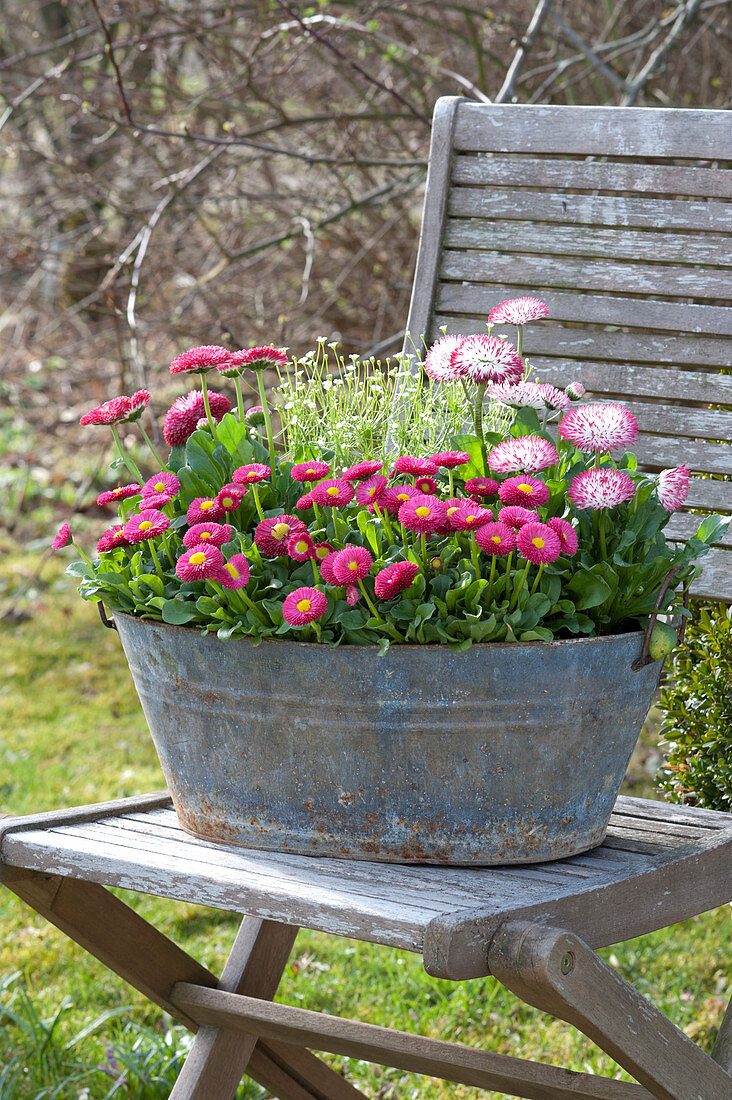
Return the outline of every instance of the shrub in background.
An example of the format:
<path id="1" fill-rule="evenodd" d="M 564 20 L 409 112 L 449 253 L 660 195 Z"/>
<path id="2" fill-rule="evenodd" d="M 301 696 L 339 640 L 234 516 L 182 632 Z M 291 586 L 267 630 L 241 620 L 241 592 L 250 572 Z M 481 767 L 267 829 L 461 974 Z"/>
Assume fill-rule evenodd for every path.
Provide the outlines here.
<path id="1" fill-rule="evenodd" d="M 699 603 L 688 626 L 684 643 L 669 659 L 669 677 L 662 691 L 660 702 L 663 720 L 660 732 L 666 753 L 658 778 L 660 788 L 674 801 L 732 812 L 732 606 Z"/>

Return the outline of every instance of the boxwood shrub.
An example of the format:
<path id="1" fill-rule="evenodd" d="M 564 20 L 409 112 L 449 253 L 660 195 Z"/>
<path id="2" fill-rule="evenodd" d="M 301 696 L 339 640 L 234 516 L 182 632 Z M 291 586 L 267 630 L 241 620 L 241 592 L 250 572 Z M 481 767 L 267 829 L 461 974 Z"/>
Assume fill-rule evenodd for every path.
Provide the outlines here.
<path id="1" fill-rule="evenodd" d="M 660 732 L 665 758 L 658 775 L 659 786 L 672 801 L 732 812 L 732 607 L 714 603 L 696 603 L 683 645 L 676 650 L 669 661 L 667 679 L 661 693 L 660 703 L 663 719 Z"/>

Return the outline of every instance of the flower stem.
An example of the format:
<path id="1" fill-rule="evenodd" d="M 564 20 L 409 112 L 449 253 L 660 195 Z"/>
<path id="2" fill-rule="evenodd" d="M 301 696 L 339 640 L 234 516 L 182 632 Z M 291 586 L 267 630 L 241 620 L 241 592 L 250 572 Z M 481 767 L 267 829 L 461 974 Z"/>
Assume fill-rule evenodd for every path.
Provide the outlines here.
<path id="1" fill-rule="evenodd" d="M 268 445 L 271 473 L 271 480 L 273 487 L 275 484 L 275 456 L 273 435 L 270 414 L 264 384 L 263 375 L 261 370 L 256 370 L 258 389 L 265 423 Z"/>
<path id="2" fill-rule="evenodd" d="M 165 469 L 165 463 L 158 453 L 149 436 L 142 425 L 142 423 L 138 421 L 138 427 L 151 453 L 161 469 Z"/>
<path id="3" fill-rule="evenodd" d="M 92 561 L 84 550 L 72 537 L 71 541 L 77 551 L 85 563 L 89 568 L 94 573 L 94 567 Z"/>
<path id="4" fill-rule="evenodd" d="M 158 556 L 154 546 L 153 540 L 149 538 L 148 543 L 155 565 L 156 573 L 162 581 L 163 575 L 162 570 Z"/>
<path id="5" fill-rule="evenodd" d="M 260 622 L 266 627 L 270 625 L 264 614 L 254 603 L 243 588 L 238 590 L 238 593 L 243 601 L 249 609 L 251 609 Z"/>
<path id="6" fill-rule="evenodd" d="M 132 458 L 126 454 L 121 441 L 117 427 L 114 423 L 110 425 L 116 447 L 118 456 L 121 460 L 134 480 L 139 483 L 143 483 L 144 479 L 139 469 Z"/>
<path id="7" fill-rule="evenodd" d="M 496 556 L 495 553 L 492 557 L 492 562 L 488 586 L 484 602 L 486 606 L 489 606 L 496 569 Z"/>
<path id="8" fill-rule="evenodd" d="M 531 562 L 527 560 L 526 566 L 521 574 L 518 582 L 513 591 L 509 607 L 509 611 L 518 606 L 518 600 L 522 589 L 525 583 L 531 563 Z"/>
<path id="9" fill-rule="evenodd" d="M 314 582 L 316 586 L 320 583 L 320 577 L 318 568 L 315 560 L 316 559 L 312 558 L 310 559 L 311 563 L 314 577 Z"/>
<path id="10" fill-rule="evenodd" d="M 599 526 L 599 531 L 601 551 L 603 559 L 606 561 L 608 556 L 607 551 L 605 527 L 606 521 L 606 512 L 604 509 L 600 511 Z"/>
<path id="11" fill-rule="evenodd" d="M 531 595 L 534 595 L 538 588 L 544 567 L 544 562 L 540 563 L 536 578 L 535 579 L 531 589 Z"/>
<path id="12" fill-rule="evenodd" d="M 207 384 L 205 372 L 201 372 L 200 375 L 202 383 L 202 390 L 204 405 L 209 426 L 214 441 L 218 441 L 215 424 L 211 412 L 208 394 Z"/>
<path id="13" fill-rule="evenodd" d="M 477 544 L 472 533 L 470 535 L 470 547 L 471 559 L 476 575 L 476 579 L 481 576 L 480 562 L 479 561 Z"/>
<path id="14" fill-rule="evenodd" d="M 237 397 L 237 407 L 239 420 L 241 424 L 245 424 L 245 414 L 243 400 L 243 395 L 240 376 L 236 375 L 233 379 Z"/>
<path id="15" fill-rule="evenodd" d="M 482 443 L 484 441 L 483 426 L 482 422 L 483 412 L 483 401 L 485 392 L 487 387 L 486 383 L 477 384 L 474 408 L 474 422 L 475 434 Z"/>
<path id="16" fill-rule="evenodd" d="M 454 484 L 453 469 L 448 467 L 449 492 L 451 500 L 454 496 Z"/>
<path id="17" fill-rule="evenodd" d="M 252 482 L 251 485 L 252 490 L 256 509 L 260 520 L 264 520 L 263 511 L 261 505 L 257 488 L 256 483 Z"/>
<path id="18" fill-rule="evenodd" d="M 405 638 L 393 625 L 382 618 L 369 596 L 366 590 L 362 579 L 358 581 L 358 586 L 374 618 L 398 641 L 405 642 Z"/>
<path id="19" fill-rule="evenodd" d="M 375 514 L 381 522 L 388 541 L 390 545 L 393 545 L 394 541 L 393 529 L 392 528 L 386 510 L 382 511 L 375 502 L 374 505 L 374 510 Z"/>

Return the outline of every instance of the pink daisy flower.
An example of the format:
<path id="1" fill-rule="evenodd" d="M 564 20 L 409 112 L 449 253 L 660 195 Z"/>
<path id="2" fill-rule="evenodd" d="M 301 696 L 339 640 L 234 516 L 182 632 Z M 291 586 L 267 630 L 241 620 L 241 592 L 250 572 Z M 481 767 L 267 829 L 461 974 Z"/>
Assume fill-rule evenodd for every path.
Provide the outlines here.
<path id="1" fill-rule="evenodd" d="M 359 505 L 364 507 L 371 503 L 379 503 L 380 499 L 386 491 L 388 487 L 388 479 L 383 475 L 377 474 L 369 477 L 359 483 L 356 488 L 356 499 Z"/>
<path id="2" fill-rule="evenodd" d="M 456 381 L 456 375 L 451 363 L 453 353 L 465 341 L 463 336 L 447 335 L 437 340 L 429 350 L 424 361 L 424 370 L 433 381 L 440 382 L 452 382 Z"/>
<path id="3" fill-rule="evenodd" d="M 70 527 L 68 523 L 63 523 L 57 533 L 53 540 L 52 545 L 52 550 L 58 550 L 68 545 L 72 542 L 72 537 Z"/>
<path id="4" fill-rule="evenodd" d="M 587 390 L 582 383 L 576 380 L 567 385 L 564 392 L 573 401 L 580 400 Z"/>
<path id="5" fill-rule="evenodd" d="M 234 362 L 248 370 L 259 371 L 274 367 L 285 367 L 288 362 L 288 356 L 282 351 L 272 346 L 261 346 L 233 353 L 231 357 Z"/>
<path id="6" fill-rule="evenodd" d="M 407 529 L 416 531 L 420 534 L 430 534 L 444 525 L 447 519 L 447 505 L 442 501 L 432 496 L 418 494 L 401 505 L 398 514 L 399 522 Z"/>
<path id="7" fill-rule="evenodd" d="M 568 556 L 572 556 L 577 552 L 578 546 L 578 537 L 574 527 L 568 521 L 555 517 L 548 520 L 548 524 L 555 532 L 560 539 L 561 553 Z"/>
<path id="8" fill-rule="evenodd" d="M 442 452 L 431 456 L 431 461 L 441 468 L 450 469 L 456 468 L 470 461 L 470 456 L 466 452 L 454 451 L 449 452 Z"/>
<path id="9" fill-rule="evenodd" d="M 339 551 L 332 550 L 320 559 L 320 571 L 322 579 L 326 584 L 333 586 L 338 586 L 339 582 L 336 578 L 333 568 L 334 559 Z"/>
<path id="10" fill-rule="evenodd" d="M 555 561 L 561 552 L 561 543 L 558 535 L 549 525 L 537 522 L 531 522 L 521 527 L 516 534 L 517 549 L 526 559 L 534 564 L 543 564 Z"/>
<path id="11" fill-rule="evenodd" d="M 414 485 L 418 492 L 428 495 L 435 495 L 439 489 L 437 483 L 432 477 L 426 476 L 420 476 L 415 479 Z"/>
<path id="12" fill-rule="evenodd" d="M 269 557 L 287 557 L 289 541 L 295 536 L 307 533 L 307 528 L 301 520 L 288 514 L 283 514 L 275 517 L 266 518 L 259 522 L 255 530 L 254 541 L 262 553 Z"/>
<path id="13" fill-rule="evenodd" d="M 350 467 L 342 473 L 342 478 L 349 481 L 356 480 L 360 480 L 364 478 L 369 478 L 378 473 L 382 470 L 383 463 L 377 460 L 371 460 L 359 463 Z"/>
<path id="14" fill-rule="evenodd" d="M 409 485 L 389 487 L 379 500 L 379 507 L 384 509 L 391 515 L 397 515 L 402 504 L 418 494 L 418 490 L 414 487 Z"/>
<path id="15" fill-rule="evenodd" d="M 475 538 L 477 545 L 484 551 L 494 556 L 506 556 L 516 548 L 516 536 L 514 530 L 509 526 L 499 521 L 485 524 L 476 531 Z"/>
<path id="16" fill-rule="evenodd" d="M 314 556 L 316 560 L 321 561 L 327 557 L 331 552 L 332 554 L 334 548 L 327 542 L 321 542 L 314 545 Z"/>
<path id="17" fill-rule="evenodd" d="M 430 560 L 430 566 L 435 572 L 442 568 L 442 559 L 439 557 L 435 557 Z"/>
<path id="18" fill-rule="evenodd" d="M 130 483 L 104 492 L 99 495 L 96 502 L 98 506 L 102 506 L 139 495 L 141 491 L 141 486 L 137 483 Z"/>
<path id="19" fill-rule="evenodd" d="M 173 495 L 168 493 L 157 493 L 143 497 L 141 502 L 141 506 L 147 508 L 152 508 L 158 510 L 162 509 L 174 499 Z"/>
<path id="20" fill-rule="evenodd" d="M 205 416 L 205 408 L 202 391 L 194 390 L 176 399 L 164 416 L 163 433 L 164 438 L 169 447 L 182 446 L 196 429 L 198 421 Z M 231 403 L 226 396 L 210 390 L 208 394 L 212 417 L 217 423 L 231 408 Z"/>
<path id="21" fill-rule="evenodd" d="M 310 534 L 307 532 L 297 534 L 291 537 L 287 546 L 287 554 L 293 559 L 300 562 L 306 561 L 315 556 L 314 545 Z"/>
<path id="22" fill-rule="evenodd" d="M 111 550 L 120 545 L 126 545 L 127 541 L 124 535 L 123 527 L 119 525 L 110 528 L 104 532 L 98 541 L 96 548 L 98 553 L 103 553 Z"/>
<path id="23" fill-rule="evenodd" d="M 552 466 L 559 460 L 559 454 L 556 448 L 550 441 L 534 434 L 501 441 L 488 455 L 487 461 L 493 470 L 500 473 L 524 472 L 533 473 Z"/>
<path id="24" fill-rule="evenodd" d="M 597 509 L 612 508 L 633 498 L 636 492 L 635 486 L 628 474 L 623 471 L 600 467 L 583 471 L 573 479 L 567 494 L 571 502 L 579 509 L 588 508 Z"/>
<path id="25" fill-rule="evenodd" d="M 565 411 L 571 407 L 572 403 L 571 399 L 568 394 L 548 383 L 540 383 L 539 388 L 546 403 L 552 409 Z"/>
<path id="26" fill-rule="evenodd" d="M 401 592 L 410 587 L 419 572 L 419 567 L 416 563 L 409 561 L 397 561 L 383 568 L 375 576 L 375 593 L 378 599 L 388 600 L 392 599 Z"/>
<path id="27" fill-rule="evenodd" d="M 469 478 L 465 483 L 465 491 L 474 497 L 485 498 L 495 495 L 499 489 L 499 484 L 495 479 L 488 477 Z"/>
<path id="28" fill-rule="evenodd" d="M 172 496 L 180 492 L 181 484 L 177 476 L 169 472 L 161 471 L 150 478 L 146 481 L 141 490 L 143 498 L 155 494 L 159 494 L 166 493 Z"/>
<path id="29" fill-rule="evenodd" d="M 221 580 L 223 572 L 224 562 L 223 554 L 217 546 L 205 542 L 191 548 L 178 559 L 176 565 L 176 573 L 180 580 L 187 582 L 209 579 Z"/>
<path id="30" fill-rule="evenodd" d="M 634 442 L 638 433 L 638 424 L 635 416 L 620 404 L 609 403 L 575 406 L 565 413 L 559 425 L 559 437 L 572 442 L 581 452 L 590 453 L 597 451 L 607 453 L 618 448 L 624 448 Z"/>
<path id="31" fill-rule="evenodd" d="M 216 501 L 225 513 L 237 509 L 241 503 L 248 490 L 244 485 L 228 484 L 223 486 L 217 495 Z"/>
<path id="32" fill-rule="evenodd" d="M 187 524 L 190 526 L 207 521 L 217 521 L 223 517 L 223 510 L 216 497 L 212 498 L 194 498 L 187 510 L 186 517 Z"/>
<path id="33" fill-rule="evenodd" d="M 313 508 L 312 492 L 308 492 L 300 497 L 295 504 L 295 509 L 304 511 Z"/>
<path id="34" fill-rule="evenodd" d="M 228 589 L 238 589 L 243 587 L 248 583 L 250 576 L 250 568 L 248 560 L 244 554 L 239 553 L 232 556 L 228 561 L 224 563 L 220 574 L 217 578 L 223 586 Z"/>
<path id="35" fill-rule="evenodd" d="M 367 549 L 359 546 L 346 548 L 336 553 L 332 561 L 332 571 L 339 585 L 346 585 L 353 584 L 367 576 L 373 563 L 373 557 Z"/>
<path id="36" fill-rule="evenodd" d="M 549 500 L 550 492 L 544 482 L 530 475 L 523 474 L 509 478 L 500 485 L 498 494 L 502 503 L 508 505 L 518 505 L 533 508 L 538 508 Z"/>
<path id="37" fill-rule="evenodd" d="M 334 508 L 344 507 L 353 499 L 355 490 L 351 483 L 341 478 L 325 479 L 312 487 L 311 494 L 314 503 L 323 506 Z"/>
<path id="38" fill-rule="evenodd" d="M 542 413 L 547 406 L 538 383 L 524 381 L 495 383 L 488 388 L 488 395 L 492 399 L 510 407 L 519 408 L 530 407 Z"/>
<path id="39" fill-rule="evenodd" d="M 121 423 L 127 419 L 131 406 L 130 398 L 126 396 L 118 396 L 92 409 L 81 417 L 79 423 L 84 426 L 91 425 L 109 425 Z"/>
<path id="40" fill-rule="evenodd" d="M 228 524 L 220 524 L 216 522 L 204 522 L 196 524 L 188 529 L 182 539 L 183 545 L 189 548 L 196 546 L 203 542 L 221 547 L 231 539 L 232 529 Z"/>
<path id="41" fill-rule="evenodd" d="M 321 617 L 327 611 L 327 596 L 318 589 L 311 587 L 301 587 L 289 594 L 283 602 L 282 608 L 284 620 L 291 625 L 303 626 Z"/>
<path id="42" fill-rule="evenodd" d="M 265 480 L 270 476 L 271 470 L 269 466 L 259 463 L 254 463 L 242 466 L 234 470 L 232 477 L 235 484 L 244 485 L 255 483 Z"/>
<path id="43" fill-rule="evenodd" d="M 478 506 L 471 507 L 467 504 L 462 507 L 454 509 L 447 509 L 450 513 L 449 517 L 450 527 L 453 530 L 470 530 L 477 529 L 493 520 L 493 512 L 489 509 L 484 509 Z"/>
<path id="44" fill-rule="evenodd" d="M 491 310 L 488 317 L 488 324 L 507 324 L 522 325 L 538 319 L 547 317 L 549 313 L 548 307 L 541 300 L 531 297 L 520 297 L 515 299 L 506 300 Z"/>
<path id="45" fill-rule="evenodd" d="M 206 345 L 192 348 L 176 356 L 170 364 L 170 373 L 174 374 L 194 371 L 199 373 L 203 373 L 215 368 L 229 360 L 230 354 L 226 348 L 216 345 Z"/>
<path id="46" fill-rule="evenodd" d="M 431 476 L 438 473 L 438 468 L 433 460 L 414 456 L 405 455 L 397 458 L 395 464 L 394 469 L 397 474 L 407 474 L 415 477 L 420 476 Z"/>
<path id="47" fill-rule="evenodd" d="M 464 377 L 477 384 L 483 385 L 490 382 L 517 381 L 521 379 L 524 367 L 522 359 L 511 343 L 483 334 L 466 337 L 462 343 L 452 354 L 451 365 L 457 377 Z"/>
<path id="48" fill-rule="evenodd" d="M 346 586 L 346 600 L 350 606 L 354 606 L 357 604 L 359 597 L 359 592 L 358 588 L 352 585 Z"/>
<path id="49" fill-rule="evenodd" d="M 157 537 L 168 529 L 170 521 L 166 515 L 153 509 L 144 509 L 127 521 L 123 528 L 123 534 L 128 543 L 132 544 Z"/>
<path id="50" fill-rule="evenodd" d="M 679 509 L 683 504 L 688 494 L 689 482 L 689 469 L 683 465 L 677 468 L 662 470 L 657 476 L 657 492 L 659 500 L 665 510 L 672 512 Z"/>
<path id="51" fill-rule="evenodd" d="M 500 510 L 497 517 L 499 522 L 515 530 L 517 530 L 527 523 L 537 521 L 536 513 L 522 506 L 507 506 Z"/>
<path id="52" fill-rule="evenodd" d="M 330 466 L 326 462 L 314 460 L 297 464 L 291 469 L 291 477 L 300 482 L 314 482 L 326 477 L 330 474 Z"/>
<path id="53" fill-rule="evenodd" d="M 128 414 L 126 418 L 127 422 L 134 422 L 140 419 L 144 409 L 148 407 L 150 400 L 150 392 L 144 389 L 141 389 L 132 394 L 129 399 L 130 405 Z"/>

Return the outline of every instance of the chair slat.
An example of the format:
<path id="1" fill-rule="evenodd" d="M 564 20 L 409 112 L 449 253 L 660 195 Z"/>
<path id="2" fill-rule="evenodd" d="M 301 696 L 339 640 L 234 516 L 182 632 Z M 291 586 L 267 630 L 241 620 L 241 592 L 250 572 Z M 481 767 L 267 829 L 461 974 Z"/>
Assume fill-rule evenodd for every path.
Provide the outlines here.
<path id="1" fill-rule="evenodd" d="M 701 599 L 723 600 L 727 602 L 732 601 L 732 551 L 725 549 L 717 548 L 710 551 L 701 561 L 703 572 L 691 585 L 690 592 L 693 597 Z"/>
<path id="2" fill-rule="evenodd" d="M 669 400 L 681 400 L 691 403 L 732 405 L 732 375 L 723 375 L 713 371 L 689 370 L 678 370 L 668 367 L 589 362 L 573 363 L 532 355 L 530 345 L 528 351 L 530 360 L 542 382 L 551 375 L 553 384 L 563 386 L 576 379 L 580 380 L 588 390 L 609 395 L 647 397 Z M 525 339 L 528 346 L 531 338 L 528 333 Z"/>
<path id="3" fill-rule="evenodd" d="M 686 110 L 655 108 L 635 108 L 622 111 L 615 107 L 581 107 L 506 105 L 491 105 L 489 114 L 482 105 L 465 100 L 458 104 L 453 147 L 459 152 L 470 151 L 518 152 L 540 154 L 583 154 L 647 159 L 662 158 L 732 160 L 732 132 L 728 112 L 721 110 Z"/>
<path id="4" fill-rule="evenodd" d="M 732 447 L 728 444 L 713 444 L 706 441 L 695 441 L 641 433 L 635 443 L 633 448 L 639 462 L 644 468 L 655 470 L 675 467 L 685 463 L 691 471 L 723 475 L 732 475 Z"/>
<path id="5" fill-rule="evenodd" d="M 686 541 L 695 535 L 698 530 L 700 522 L 703 517 L 699 515 L 684 513 L 674 513 L 664 529 L 665 536 L 670 540 Z M 713 543 L 714 546 L 721 546 L 727 548 L 732 548 L 732 524 L 725 534 Z"/>
<path id="6" fill-rule="evenodd" d="M 451 178 L 454 184 L 480 186 L 569 188 L 581 191 L 603 190 L 668 195 L 711 196 L 732 200 L 732 182 L 724 169 L 644 164 L 608 161 L 605 157 L 600 161 L 574 161 L 566 159 L 534 159 L 522 154 L 499 156 L 481 154 L 454 156 Z"/>

